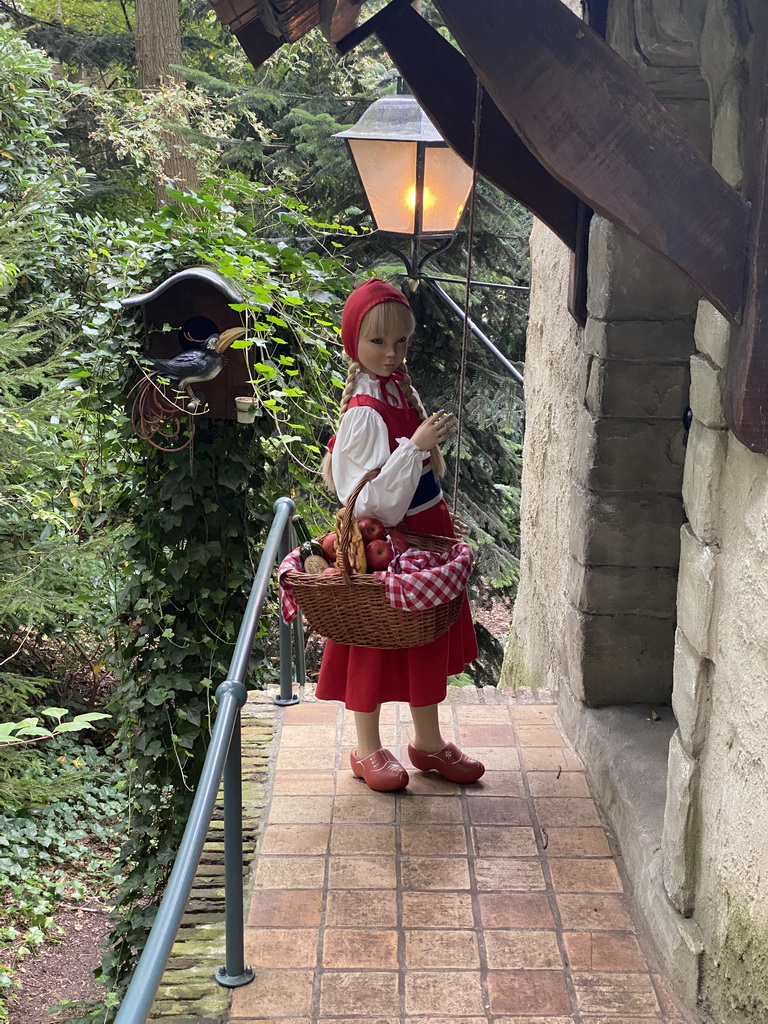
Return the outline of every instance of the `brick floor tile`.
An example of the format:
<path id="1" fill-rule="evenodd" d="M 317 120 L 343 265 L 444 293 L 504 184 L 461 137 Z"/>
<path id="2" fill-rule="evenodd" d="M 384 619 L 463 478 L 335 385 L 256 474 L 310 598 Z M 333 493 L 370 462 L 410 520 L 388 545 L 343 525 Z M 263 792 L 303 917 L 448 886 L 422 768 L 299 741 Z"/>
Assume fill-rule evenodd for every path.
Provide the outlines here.
<path id="1" fill-rule="evenodd" d="M 283 726 L 302 724 L 327 723 L 338 721 L 339 713 L 343 708 L 342 704 L 334 702 L 314 704 L 303 703 L 286 707 L 282 711 Z"/>
<path id="2" fill-rule="evenodd" d="M 573 981 L 580 1010 L 584 1013 L 620 1016 L 625 1019 L 640 1016 L 652 1016 L 659 1013 L 660 1009 L 654 988 L 649 975 L 645 973 L 574 972 Z"/>
<path id="3" fill-rule="evenodd" d="M 485 935 L 488 969 L 493 970 L 562 970 L 563 964 L 557 941 L 556 931 L 536 931 L 524 929 L 522 930 L 490 930 Z"/>
<path id="4" fill-rule="evenodd" d="M 298 823 L 317 824 L 330 822 L 333 800 L 330 796 L 315 795 L 311 796 L 274 796 L 269 811 L 268 821 L 270 825 L 279 824 Z"/>
<path id="5" fill-rule="evenodd" d="M 330 747 L 299 748 L 281 747 L 276 760 L 276 767 L 278 771 L 287 770 L 318 771 L 335 768 L 337 749 Z"/>
<path id="6" fill-rule="evenodd" d="M 295 825 L 269 825 L 265 830 L 261 848 L 261 855 L 278 855 L 282 854 L 305 855 L 326 855 L 331 826 L 325 825 L 315 825 L 297 824 Z"/>
<path id="7" fill-rule="evenodd" d="M 285 726 L 280 739 L 280 749 L 293 748 L 335 747 L 337 740 L 337 730 L 335 724 L 300 724 Z"/>
<path id="8" fill-rule="evenodd" d="M 341 1016 L 358 1015 L 364 1012 L 372 1016 L 385 1015 L 399 1015 L 400 1003 L 398 989 L 398 974 L 394 972 L 365 971 L 361 972 L 345 971 L 326 971 L 321 978 L 320 999 L 320 1014 L 322 1018 Z"/>
<path id="9" fill-rule="evenodd" d="M 349 767 L 349 762 L 348 758 L 343 758 L 341 762 L 341 767 L 336 776 L 336 795 L 360 796 L 368 792 L 366 784 L 362 780 L 355 777 Z"/>
<path id="10" fill-rule="evenodd" d="M 482 924 L 485 929 L 510 928 L 524 928 L 528 929 L 541 928 L 553 929 L 555 924 L 548 898 L 545 894 L 534 893 L 530 894 L 504 893 L 497 894 L 481 893 L 478 898 Z"/>
<path id="11" fill-rule="evenodd" d="M 513 746 L 467 745 L 462 748 L 467 755 L 480 761 L 484 764 L 486 771 L 518 771 L 520 767 L 520 759 L 517 747 Z M 472 792 L 471 788 L 466 792 Z"/>
<path id="12" fill-rule="evenodd" d="M 407 788 L 409 794 L 415 795 L 420 794 L 432 796 L 439 796 L 458 795 L 461 791 L 461 787 L 457 784 L 448 781 L 435 772 L 424 773 L 417 771 L 411 773 Z"/>
<path id="13" fill-rule="evenodd" d="M 391 930 L 359 929 L 347 928 L 345 929 L 326 929 L 323 941 L 322 963 L 325 968 L 390 969 L 398 969 L 398 931 Z"/>
<path id="14" fill-rule="evenodd" d="M 577 859 L 554 859 L 549 864 L 555 892 L 623 892 L 623 887 L 614 860 L 585 858 Z"/>
<path id="15" fill-rule="evenodd" d="M 311 1011 L 314 971 L 257 970 L 253 981 L 247 985 L 234 990 L 230 1014 L 232 1019 L 261 1020 L 267 1018 L 287 1016 L 292 1017 L 308 1017 Z"/>
<path id="16" fill-rule="evenodd" d="M 329 770 L 325 772 L 301 771 L 276 771 L 274 778 L 274 795 L 328 795 L 333 794 L 335 781 L 333 772 Z"/>
<path id="17" fill-rule="evenodd" d="M 463 892 L 412 892 L 402 892 L 403 910 L 402 924 L 404 928 L 422 928 L 453 929 L 472 928 L 474 924 L 471 894 Z"/>
<path id="18" fill-rule="evenodd" d="M 403 890 L 457 890 L 468 889 L 470 884 L 467 862 L 464 858 L 403 856 L 401 860 L 401 876 Z"/>
<path id="19" fill-rule="evenodd" d="M 458 798 L 446 797 L 429 797 L 413 796 L 407 794 L 399 797 L 401 824 L 414 824 L 423 825 L 430 824 L 459 823 L 463 821 L 462 803 Z"/>
<path id="20" fill-rule="evenodd" d="M 490 724 L 495 725 L 502 724 L 506 725 L 510 722 L 508 709 L 503 706 L 483 706 L 459 705 L 454 708 L 457 719 L 460 724 Z"/>
<path id="21" fill-rule="evenodd" d="M 530 857 L 538 854 L 533 828 L 528 827 L 488 826 L 476 826 L 472 828 L 475 853 L 480 857 Z"/>
<path id="22" fill-rule="evenodd" d="M 507 891 L 511 890 L 528 891 L 544 890 L 546 886 L 539 858 L 495 858 L 478 858 L 475 863 L 475 872 L 478 890 L 489 891 Z"/>
<path id="23" fill-rule="evenodd" d="M 523 971 L 489 971 L 488 976 L 488 987 L 490 999 L 490 1010 L 492 1014 L 566 1014 L 570 1012 L 571 1006 L 563 974 L 559 971 Z"/>
<path id="24" fill-rule="evenodd" d="M 604 1016 L 582 1015 L 581 1019 L 584 1024 L 660 1024 L 665 1018 L 660 1014 L 650 1017 L 646 1016 L 638 1017 L 633 1015 L 630 1019 L 622 1014 L 619 1016 Z M 687 1024 L 687 1022 L 677 1019 L 669 1018 L 667 1024 Z"/>
<path id="25" fill-rule="evenodd" d="M 329 858 L 328 889 L 391 889 L 396 887 L 395 858 L 382 856 L 333 856 Z"/>
<path id="26" fill-rule="evenodd" d="M 459 971 L 454 970 L 441 972 L 419 971 L 411 971 L 406 976 L 405 983 L 406 987 L 405 1008 L 407 1014 L 447 1017 L 483 1014 L 484 1009 L 480 973 L 473 971 Z"/>
<path id="27" fill-rule="evenodd" d="M 588 798 L 592 796 L 585 776 L 582 772 L 569 771 L 560 773 L 554 772 L 541 772 L 531 773 L 529 783 L 531 794 L 535 797 L 579 797 Z"/>
<path id="28" fill-rule="evenodd" d="M 254 968 L 314 968 L 317 964 L 318 929 L 284 928 L 246 928 L 245 933 L 245 961 Z"/>
<path id="29" fill-rule="evenodd" d="M 573 1024 L 574 1018 L 570 1016 L 566 1017 L 560 1016 L 554 1017 L 548 1016 L 546 1017 L 525 1015 L 512 1017 L 504 1016 L 496 1018 L 495 1024 Z"/>
<path id="30" fill-rule="evenodd" d="M 480 963 L 476 932 L 468 930 L 443 930 L 431 929 L 410 931 L 405 932 L 406 954 L 406 969 L 441 968 L 470 969 L 480 969 Z"/>
<path id="31" fill-rule="evenodd" d="M 549 705 L 510 705 L 509 712 L 511 719 L 515 724 L 536 725 L 540 724 L 544 725 L 551 724 L 555 716 L 557 708 L 555 704 Z"/>
<path id="32" fill-rule="evenodd" d="M 392 928 L 397 926 L 398 915 L 396 894 L 394 890 L 367 890 L 332 890 L 327 893 L 326 925 L 330 928 Z"/>
<path id="33" fill-rule="evenodd" d="M 563 738 L 558 728 L 553 724 L 528 724 L 520 723 L 515 726 L 519 743 L 523 747 L 554 747 L 563 745 Z"/>
<path id="34" fill-rule="evenodd" d="M 459 727 L 459 737 L 460 745 L 467 747 L 477 747 L 516 746 L 516 741 L 515 731 L 510 724 L 466 724 Z"/>
<path id="35" fill-rule="evenodd" d="M 571 969 L 579 971 L 647 971 L 646 962 L 636 938 L 631 933 L 609 932 L 565 932 L 563 936 Z"/>
<path id="36" fill-rule="evenodd" d="M 314 890 L 323 887 L 325 879 L 325 858 L 313 856 L 306 856 L 284 857 L 260 857 L 257 866 L 254 887 L 266 889 L 307 889 Z"/>
<path id="37" fill-rule="evenodd" d="M 524 798 L 514 797 L 486 797 L 482 798 L 468 797 L 467 801 L 470 818 L 473 824 L 524 826 L 531 824 L 531 817 L 528 803 Z"/>
<path id="38" fill-rule="evenodd" d="M 331 853 L 338 855 L 354 855 L 358 854 L 385 855 L 394 855 L 396 851 L 395 844 L 395 827 L 391 825 L 334 825 L 331 831 Z"/>
<path id="39" fill-rule="evenodd" d="M 285 927 L 289 925 L 298 928 L 310 928 L 320 926 L 323 891 L 304 891 L 262 890 L 254 893 L 248 918 L 248 926 L 275 927 Z"/>
<path id="40" fill-rule="evenodd" d="M 599 895 L 558 894 L 557 901 L 564 930 L 590 931 L 594 930 L 609 931 L 634 931 L 634 926 L 629 915 L 624 897 L 619 895 Z"/>
<path id="41" fill-rule="evenodd" d="M 568 826 L 600 826 L 600 819 L 594 803 L 591 799 L 573 798 L 539 798 L 534 800 L 534 804 L 540 825 L 547 827 Z"/>
<path id="42" fill-rule="evenodd" d="M 445 856 L 450 855 L 467 855 L 466 833 L 463 825 L 431 825 L 427 826 L 411 825 L 401 826 L 401 851 L 406 854 L 428 856 L 433 853 Z"/>
<path id="43" fill-rule="evenodd" d="M 472 786 L 470 793 L 472 797 L 485 796 L 510 796 L 525 797 L 525 792 L 522 774 L 518 771 L 503 771 L 494 770 L 486 772 L 476 784 Z"/>
<path id="44" fill-rule="evenodd" d="M 357 795 L 348 795 L 336 796 L 333 806 L 333 824 L 348 823 L 388 824 L 395 821 L 395 797 L 391 794 L 374 792 L 366 787 Z"/>
<path id="45" fill-rule="evenodd" d="M 598 827 L 551 827 L 547 829 L 548 835 L 547 854 L 549 858 L 566 857 L 603 857 L 611 855 L 610 845 L 603 829 Z"/>
<path id="46" fill-rule="evenodd" d="M 526 747 L 520 751 L 525 768 L 529 771 L 580 771 L 584 769 L 578 758 L 568 748 L 561 745 L 549 747 Z"/>

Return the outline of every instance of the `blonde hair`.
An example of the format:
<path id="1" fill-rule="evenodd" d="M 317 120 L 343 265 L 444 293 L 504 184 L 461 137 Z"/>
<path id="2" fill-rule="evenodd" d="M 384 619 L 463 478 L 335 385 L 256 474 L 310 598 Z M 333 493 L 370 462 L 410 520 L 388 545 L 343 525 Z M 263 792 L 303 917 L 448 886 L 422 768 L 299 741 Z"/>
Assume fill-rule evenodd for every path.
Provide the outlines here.
<path id="1" fill-rule="evenodd" d="M 405 304 L 394 301 L 385 301 L 374 306 L 366 313 L 361 322 L 358 340 L 369 340 L 385 335 L 401 336 L 410 339 L 415 330 L 415 319 L 411 310 Z M 362 368 L 361 364 L 345 354 L 344 358 L 348 361 L 348 370 L 344 389 L 341 398 L 337 426 L 337 430 L 346 411 L 354 390 L 355 381 L 358 373 Z M 407 367 L 405 363 L 400 367 L 405 376 L 400 385 L 407 404 L 418 412 L 421 420 L 426 419 L 426 414 L 414 391 Z M 322 461 L 321 468 L 322 477 L 329 489 L 335 490 L 332 469 L 332 452 L 327 452 Z M 439 448 L 435 447 L 430 450 L 430 461 L 432 470 L 439 476 L 443 476 L 445 472 L 445 464 Z"/>

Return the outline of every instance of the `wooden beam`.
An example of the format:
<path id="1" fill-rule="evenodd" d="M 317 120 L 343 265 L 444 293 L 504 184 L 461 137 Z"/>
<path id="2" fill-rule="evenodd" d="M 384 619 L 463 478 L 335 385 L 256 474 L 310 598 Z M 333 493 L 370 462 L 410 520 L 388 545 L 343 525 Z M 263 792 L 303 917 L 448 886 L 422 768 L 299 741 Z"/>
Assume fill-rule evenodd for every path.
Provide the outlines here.
<path id="1" fill-rule="evenodd" d="M 733 332 L 729 349 L 724 398 L 724 412 L 729 426 L 738 439 L 752 451 L 768 454 L 768 22 L 762 18 L 754 37 L 750 129 L 745 136 L 753 141 L 747 184 L 747 193 L 753 204 L 754 216 L 750 235 L 744 322 L 741 332 Z"/>
<path id="2" fill-rule="evenodd" d="M 376 32 L 422 107 L 445 140 L 467 163 L 472 164 L 474 146 L 474 116 L 476 97 L 476 75 L 462 54 L 409 6 L 394 12 L 377 26 Z M 577 198 L 544 168 L 518 136 L 487 93 L 483 97 L 478 171 L 483 177 L 520 202 L 548 225 L 572 250 L 575 246 Z"/>
<path id="3" fill-rule="evenodd" d="M 500 110 L 524 142 L 551 174 L 598 212 L 680 267 L 732 323 L 742 318 L 746 250 L 751 208 L 713 169 L 628 64 L 559 0 L 472 0 L 434 0 L 452 33 Z"/>

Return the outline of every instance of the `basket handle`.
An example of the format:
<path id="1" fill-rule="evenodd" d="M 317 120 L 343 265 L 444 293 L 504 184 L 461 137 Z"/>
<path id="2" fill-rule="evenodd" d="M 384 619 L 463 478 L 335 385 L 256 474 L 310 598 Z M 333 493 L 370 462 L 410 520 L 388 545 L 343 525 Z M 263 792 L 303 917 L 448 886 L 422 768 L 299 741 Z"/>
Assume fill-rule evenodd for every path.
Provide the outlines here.
<path id="1" fill-rule="evenodd" d="M 354 519 L 354 511 L 357 498 L 366 484 L 376 478 L 381 473 L 381 468 L 374 468 L 363 475 L 350 493 L 345 504 L 345 509 L 341 521 L 339 536 L 337 540 L 337 565 L 348 582 L 353 569 L 350 561 L 349 552 L 351 537 L 351 526 Z"/>

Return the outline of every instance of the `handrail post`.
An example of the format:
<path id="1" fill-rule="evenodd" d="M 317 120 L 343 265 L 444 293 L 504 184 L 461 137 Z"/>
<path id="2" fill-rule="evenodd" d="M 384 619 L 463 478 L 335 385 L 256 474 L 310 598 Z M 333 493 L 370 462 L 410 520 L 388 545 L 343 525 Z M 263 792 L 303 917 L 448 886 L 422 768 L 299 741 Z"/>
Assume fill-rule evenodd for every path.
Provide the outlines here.
<path id="1" fill-rule="evenodd" d="M 281 614 L 278 615 L 279 621 L 280 695 L 274 699 L 274 703 L 279 706 L 290 706 L 299 702 L 299 698 L 293 691 L 292 626 L 285 623 Z M 288 522 L 282 535 L 279 548 L 278 562 L 282 562 L 291 550 L 291 524 Z"/>
<path id="2" fill-rule="evenodd" d="M 244 909 L 243 874 L 242 786 L 241 739 L 241 716 L 239 708 L 233 727 L 227 758 L 224 769 L 224 834 L 226 963 L 218 968 L 215 977 L 219 984 L 229 989 L 250 983 L 254 976 L 253 968 L 244 964 Z M 217 690 L 217 697 L 224 686 L 237 697 L 241 708 L 248 697 L 242 682 L 227 680 Z"/>

